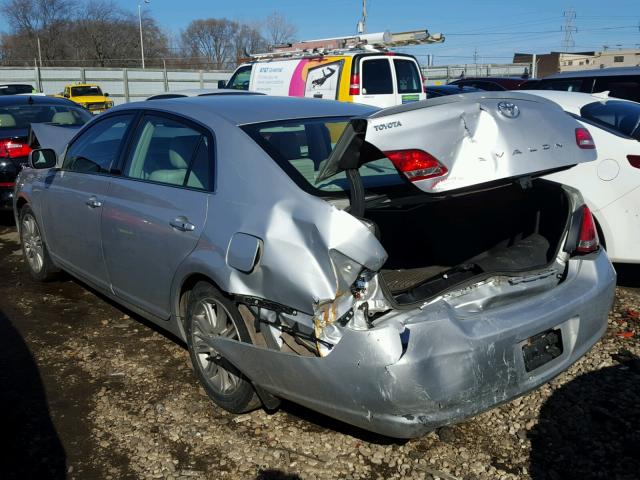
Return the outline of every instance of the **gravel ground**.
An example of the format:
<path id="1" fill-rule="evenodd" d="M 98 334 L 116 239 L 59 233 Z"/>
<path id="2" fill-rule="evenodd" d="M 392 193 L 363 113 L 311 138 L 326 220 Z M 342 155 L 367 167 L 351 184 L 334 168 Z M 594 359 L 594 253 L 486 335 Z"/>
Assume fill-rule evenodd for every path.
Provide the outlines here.
<path id="1" fill-rule="evenodd" d="M 41 285 L 31 280 L 23 266 L 15 230 L 6 222 L 0 229 L 0 382 L 1 431 L 7 445 L 0 454 L 1 478 L 136 479 L 402 479 L 640 479 L 640 314 L 640 270 L 625 268 L 606 335 L 588 355 L 551 383 L 530 394 L 456 426 L 448 427 L 411 441 L 397 441 L 376 436 L 288 403 L 272 415 L 259 410 L 239 417 L 215 408 L 194 379 L 185 346 L 70 278 Z"/>

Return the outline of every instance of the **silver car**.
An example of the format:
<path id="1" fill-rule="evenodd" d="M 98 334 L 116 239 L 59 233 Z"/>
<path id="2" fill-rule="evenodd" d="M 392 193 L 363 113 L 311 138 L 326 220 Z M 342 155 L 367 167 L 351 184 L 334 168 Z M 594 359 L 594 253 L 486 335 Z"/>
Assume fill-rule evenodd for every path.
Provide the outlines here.
<path id="1" fill-rule="evenodd" d="M 540 97 L 508 92 L 489 92 L 439 98 L 383 110 L 325 100 L 243 95 L 184 98 L 120 105 L 90 122 L 71 139 L 59 158 L 52 149 L 35 150 L 19 178 L 14 206 L 26 262 L 34 278 L 45 280 L 61 268 L 187 342 L 196 375 L 216 405 L 232 412 L 245 412 L 262 404 L 274 409 L 282 397 L 357 426 L 389 436 L 409 438 L 465 418 L 512 399 L 552 379 L 587 352 L 604 333 L 614 292 L 616 274 L 598 242 L 593 220 L 578 191 L 537 177 L 596 158 L 590 134 L 556 105 Z"/>

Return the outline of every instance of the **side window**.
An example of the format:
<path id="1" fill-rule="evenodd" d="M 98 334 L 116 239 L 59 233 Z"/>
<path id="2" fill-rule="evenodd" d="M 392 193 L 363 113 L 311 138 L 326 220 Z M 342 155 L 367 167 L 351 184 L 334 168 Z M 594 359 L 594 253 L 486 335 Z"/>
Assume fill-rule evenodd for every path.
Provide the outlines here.
<path id="1" fill-rule="evenodd" d="M 394 62 L 396 73 L 398 94 L 410 93 L 422 93 L 423 90 L 421 76 L 414 61 L 401 59 L 394 59 Z"/>
<path id="2" fill-rule="evenodd" d="M 110 117 L 95 124 L 81 135 L 69 148 L 65 156 L 62 169 L 67 170 L 86 173 L 109 173 L 112 166 L 116 163 L 122 142 L 135 114 L 127 114 Z"/>
<path id="3" fill-rule="evenodd" d="M 230 80 L 228 84 L 228 88 L 239 90 L 249 90 L 251 72 L 252 66 L 246 66 L 240 68 L 233 76 Z"/>
<path id="4" fill-rule="evenodd" d="M 387 94 L 393 94 L 394 92 L 390 64 L 387 58 L 379 59 L 367 59 L 362 62 L 362 70 L 361 74 L 362 80 L 362 92 L 364 95 Z"/>
<path id="5" fill-rule="evenodd" d="M 133 140 L 131 149 L 124 173 L 127 177 L 172 185 L 208 189 L 210 182 L 210 148 L 208 138 L 200 132 L 180 122 L 164 117 L 152 115 L 146 115 L 138 128 Z"/>

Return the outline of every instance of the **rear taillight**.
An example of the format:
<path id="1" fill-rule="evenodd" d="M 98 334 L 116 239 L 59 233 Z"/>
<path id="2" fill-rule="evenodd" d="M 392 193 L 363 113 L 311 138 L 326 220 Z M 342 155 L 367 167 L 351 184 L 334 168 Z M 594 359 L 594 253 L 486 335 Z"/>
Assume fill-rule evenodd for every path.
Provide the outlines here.
<path id="1" fill-rule="evenodd" d="M 640 168 L 640 155 L 627 155 L 627 158 L 631 166 L 635 168 Z"/>
<path id="2" fill-rule="evenodd" d="M 389 151 L 384 152 L 385 156 L 391 160 L 395 167 L 407 177 L 411 182 L 442 176 L 448 172 L 447 168 L 443 165 L 434 157 L 428 153 L 421 150 L 412 149 L 410 150 Z"/>
<path id="3" fill-rule="evenodd" d="M 360 78 L 359 74 L 352 74 L 351 77 L 350 82 L 349 95 L 360 95 Z"/>
<path id="4" fill-rule="evenodd" d="M 0 188 L 11 188 L 15 187 L 15 182 L 0 182 Z"/>
<path id="5" fill-rule="evenodd" d="M 579 254 L 587 254 L 598 250 L 599 246 L 599 241 L 595 224 L 595 222 L 589 208 L 585 204 L 582 207 L 582 218 L 577 246 L 575 252 Z"/>
<path id="6" fill-rule="evenodd" d="M 26 157 L 31 152 L 31 148 L 25 143 L 19 141 L 13 140 L 0 140 L 0 158 L 15 158 Z"/>
<path id="7" fill-rule="evenodd" d="M 582 149 L 595 149 L 595 143 L 589 131 L 585 128 L 580 127 L 575 129 L 575 137 L 577 146 Z"/>

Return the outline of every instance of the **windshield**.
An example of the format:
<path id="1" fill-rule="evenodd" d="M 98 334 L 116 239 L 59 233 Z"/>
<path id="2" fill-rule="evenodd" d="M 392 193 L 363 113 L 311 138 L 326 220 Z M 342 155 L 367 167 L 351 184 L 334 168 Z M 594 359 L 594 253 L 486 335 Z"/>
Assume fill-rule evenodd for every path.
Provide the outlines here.
<path id="1" fill-rule="evenodd" d="M 31 85 L 23 84 L 11 84 L 9 85 L 0 85 L 0 95 L 12 95 L 21 94 L 36 93 L 35 89 Z"/>
<path id="2" fill-rule="evenodd" d="M 340 172 L 316 185 L 317 177 L 349 121 L 349 118 L 306 119 L 250 125 L 242 127 L 283 169 L 302 189 L 317 194 L 348 191 L 349 187 L 345 172 Z M 403 182 L 392 162 L 385 157 L 362 165 L 359 170 L 365 188 L 371 188 L 402 184 Z"/>
<path id="3" fill-rule="evenodd" d="M 581 116 L 586 119 L 614 130 L 627 136 L 637 138 L 640 134 L 640 104 L 633 102 L 612 100 L 604 102 L 596 102 L 588 104 L 581 108 Z"/>
<path id="4" fill-rule="evenodd" d="M 104 96 L 100 88 L 96 86 L 81 86 L 77 87 L 72 87 L 72 96 L 76 97 L 83 96 Z"/>
<path id="5" fill-rule="evenodd" d="M 77 126 L 82 125 L 93 117 L 90 113 L 82 109 L 70 106 L 50 105 L 21 105 L 17 106 L 0 107 L 0 130 L 5 129 L 27 129 L 31 123 L 50 123 L 60 125 L 68 125 Z"/>

